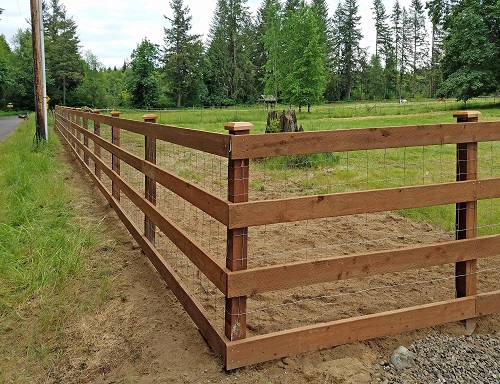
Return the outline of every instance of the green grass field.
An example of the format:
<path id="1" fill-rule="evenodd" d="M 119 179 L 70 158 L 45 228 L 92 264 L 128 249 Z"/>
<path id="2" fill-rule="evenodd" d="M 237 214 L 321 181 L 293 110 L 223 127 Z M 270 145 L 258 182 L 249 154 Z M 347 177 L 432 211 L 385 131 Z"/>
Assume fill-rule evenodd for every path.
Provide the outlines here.
<path id="1" fill-rule="evenodd" d="M 258 180 L 258 174 L 263 172 L 273 180 L 292 181 L 296 190 L 295 194 L 321 194 L 366 189 L 374 189 L 455 181 L 455 145 L 442 146 L 412 147 L 397 149 L 352 152 L 341 154 L 321 154 L 281 157 L 252 162 L 251 187 L 262 192 L 266 191 L 266 184 Z M 450 101 L 443 102 L 425 100 L 401 105 L 393 102 L 369 103 L 340 103 L 313 107 L 310 114 L 305 111 L 297 114 L 298 123 L 307 131 L 411 125 L 454 123 L 453 113 L 463 107 L 462 103 Z M 237 107 L 220 109 L 189 109 L 169 111 L 156 111 L 159 123 L 224 133 L 224 123 L 231 121 L 249 121 L 255 126 L 251 133 L 264 133 L 268 110 L 261 107 Z M 450 232 L 454 231 L 454 204 L 442 207 L 431 207 L 399 212 L 418 221 L 426 221 L 439 226 Z M 500 144 L 496 143 L 479 143 L 479 177 L 500 177 Z M 500 202 L 496 199 L 479 202 L 479 235 L 500 232 Z M 482 112 L 481 122 L 500 120 L 500 109 L 495 98 L 481 98 L 469 101 L 467 110 L 478 110 Z M 121 117 L 140 120 L 146 111 L 124 111 Z M 288 108 L 279 105 L 278 110 Z"/>

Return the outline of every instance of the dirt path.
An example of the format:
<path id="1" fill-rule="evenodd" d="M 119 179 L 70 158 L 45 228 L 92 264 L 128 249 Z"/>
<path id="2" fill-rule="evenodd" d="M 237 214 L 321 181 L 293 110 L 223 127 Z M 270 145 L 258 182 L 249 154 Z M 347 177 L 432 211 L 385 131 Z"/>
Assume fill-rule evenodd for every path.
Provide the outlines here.
<path id="1" fill-rule="evenodd" d="M 370 374 L 373 361 L 387 360 L 392 350 L 400 345 L 407 345 L 435 331 L 451 335 L 460 335 L 464 333 L 462 325 L 457 323 L 339 347 L 269 362 L 237 370 L 230 373 L 225 372 L 218 357 L 214 355 L 172 293 L 152 267 L 96 188 L 90 185 L 90 179 L 84 175 L 77 161 L 66 155 L 66 160 L 71 163 L 75 170 L 68 182 L 79 192 L 78 209 L 82 214 L 102 218 L 102 223 L 110 230 L 111 246 L 105 246 L 94 256 L 93 263 L 105 263 L 110 275 L 109 300 L 96 311 L 89 313 L 83 313 L 64 330 L 65 340 L 64 352 L 58 365 L 50 371 L 47 382 L 56 383 L 288 383 L 368 383 L 372 381 Z M 500 314 L 479 320 L 478 333 L 489 333 L 500 328 Z M 103 287 L 94 287 L 97 293 Z"/>

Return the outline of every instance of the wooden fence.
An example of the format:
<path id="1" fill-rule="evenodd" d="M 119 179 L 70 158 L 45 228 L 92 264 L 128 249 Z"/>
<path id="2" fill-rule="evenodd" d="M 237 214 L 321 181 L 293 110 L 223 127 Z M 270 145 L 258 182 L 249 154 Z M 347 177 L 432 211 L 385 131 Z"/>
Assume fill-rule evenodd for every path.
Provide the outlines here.
<path id="1" fill-rule="evenodd" d="M 500 249 L 500 234 L 477 237 L 476 228 L 477 204 L 479 200 L 500 198 L 500 177 L 477 179 L 477 142 L 500 141 L 500 122 L 478 122 L 479 112 L 457 113 L 457 124 L 447 124 L 275 134 L 249 134 L 252 127 L 250 123 L 229 123 L 225 127 L 229 134 L 213 133 L 157 124 L 154 115 L 144 115 L 145 123 L 119 118 L 119 112 L 108 116 L 65 107 L 57 107 L 55 126 L 137 242 L 188 313 L 216 354 L 221 355 L 227 370 L 290 355 L 461 320 L 469 320 L 469 326 L 473 327 L 475 318 L 500 311 L 500 290 L 476 293 L 477 259 L 499 256 Z M 265 200 L 249 201 L 249 160 L 279 156 L 394 148 L 446 144 L 457 144 L 456 181 L 444 183 Z M 439 205 L 456 204 L 456 240 L 426 245 L 249 268 L 247 264 L 248 228 L 263 225 Z M 442 265 L 456 262 L 455 284 L 457 297 L 446 300 L 247 337 L 247 299 L 261 293 L 388 273 Z M 156 144 L 160 140 L 227 159 L 227 198 L 220 197 L 166 169 L 156 166 Z M 212 217 L 227 229 L 225 263 L 216 257 L 156 206 L 156 185 L 161 185 Z M 164 255 L 155 246 L 155 235 L 162 232 L 225 297 L 224 329 L 213 325 L 202 304 L 191 292 Z M 144 136 L 142 158 L 120 147 L 120 134 L 123 130 Z M 140 191 L 120 174 L 122 164 L 128 164 L 144 175 L 144 191 Z M 129 216 L 120 200 L 124 195 L 144 213 L 144 228 L 140 228 Z M 111 137 L 107 141 L 101 136 L 101 125 L 111 126 Z M 108 163 L 102 158 L 102 150 L 112 155 Z M 102 180 L 102 173 L 112 182 L 109 187 Z M 93 121 L 93 133 L 88 124 Z"/>

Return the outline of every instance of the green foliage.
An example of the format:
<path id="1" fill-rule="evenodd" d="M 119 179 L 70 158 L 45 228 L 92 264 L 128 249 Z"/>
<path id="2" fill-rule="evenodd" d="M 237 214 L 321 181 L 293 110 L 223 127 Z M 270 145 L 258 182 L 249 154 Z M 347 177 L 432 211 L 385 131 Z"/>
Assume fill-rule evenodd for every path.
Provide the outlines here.
<path id="1" fill-rule="evenodd" d="M 318 168 L 331 166 L 339 162 L 340 156 L 334 153 L 322 153 L 318 154 L 311 154 L 287 156 L 283 156 L 268 158 L 258 161 L 257 163 L 259 167 L 276 170 L 291 168 L 297 169 Z"/>
<path id="2" fill-rule="evenodd" d="M 481 15 L 481 3 L 476 0 L 470 1 L 466 7 L 457 7 L 449 19 L 449 35 L 445 38 L 444 45 L 446 54 L 443 61 L 443 71 L 445 79 L 440 88 L 438 94 L 449 97 L 454 96 L 459 100 L 466 102 L 472 98 L 498 89 L 498 75 L 499 66 L 498 62 L 500 41 L 491 41 L 491 35 L 484 19 Z"/>
<path id="3" fill-rule="evenodd" d="M 270 119 L 269 124 L 270 125 L 266 127 L 266 133 L 279 133 L 280 131 L 280 120 L 278 119 Z"/>
<path id="4" fill-rule="evenodd" d="M 361 47 L 360 43 L 363 36 L 359 27 L 361 18 L 358 14 L 358 6 L 356 0 L 346 0 L 340 2 L 335 12 L 334 21 L 335 39 L 335 50 L 339 56 L 337 71 L 339 82 L 338 88 L 340 92 L 337 98 L 351 100 L 351 93 L 355 86 L 357 73 L 364 58 L 366 53 Z"/>
<path id="5" fill-rule="evenodd" d="M 65 6 L 61 4 L 59 0 L 50 0 L 50 6 L 44 10 L 45 43 L 47 78 L 47 93 L 51 98 L 54 105 L 58 104 L 63 105 L 73 105 L 77 101 L 69 97 L 69 93 L 75 89 L 81 83 L 83 76 L 84 68 L 79 51 L 79 45 L 80 41 L 76 33 L 77 26 L 73 19 L 67 16 Z"/>
<path id="6" fill-rule="evenodd" d="M 254 46 L 254 31 L 248 7 L 245 6 L 246 0 L 218 0 L 210 28 L 209 37 L 209 43 L 206 55 L 207 67 L 205 78 L 208 94 L 204 104 L 215 105 L 230 105 L 236 103 L 245 103 L 256 100 L 257 92 L 255 88 L 256 81 L 255 77 L 256 69 L 251 59 L 250 54 Z"/>
<path id="7" fill-rule="evenodd" d="M 171 25 L 170 28 L 164 28 L 164 64 L 165 78 L 176 106 L 200 104 L 201 94 L 203 55 L 203 46 L 199 35 L 190 35 L 189 32 L 191 28 L 191 16 L 189 16 L 189 8 L 184 6 L 183 0 L 171 0 L 170 5 L 173 12 L 173 18 L 165 17 Z"/>
<path id="8" fill-rule="evenodd" d="M 31 136 L 26 133 L 23 125 L 0 145 L 0 161 L 2 168 L 0 175 L 0 241 L 0 305 L 0 319 L 15 311 L 17 306 L 36 292 L 46 287 L 59 285 L 66 279 L 79 273 L 82 267 L 81 253 L 93 242 L 87 231 L 71 225 L 72 215 L 69 206 L 69 198 L 65 184 L 61 182 L 66 170 L 57 159 L 57 153 L 62 150 L 57 139 L 52 135 L 48 144 L 33 145 Z"/>
<path id="9" fill-rule="evenodd" d="M 291 104 L 298 105 L 300 111 L 302 106 L 309 106 L 319 102 L 325 90 L 326 84 L 326 54 L 325 39 L 318 26 L 318 16 L 313 7 L 301 2 L 300 6 L 293 12 L 286 13 L 283 23 L 283 36 L 287 38 L 287 44 L 283 47 L 282 68 L 283 72 L 281 86 L 283 99 Z"/>
<path id="10" fill-rule="evenodd" d="M 159 77 L 156 70 L 158 59 L 158 46 L 152 43 L 148 39 L 143 39 L 132 53 L 131 58 L 131 75 L 128 86 L 130 92 L 133 105 L 140 108 L 159 107 L 160 89 Z"/>

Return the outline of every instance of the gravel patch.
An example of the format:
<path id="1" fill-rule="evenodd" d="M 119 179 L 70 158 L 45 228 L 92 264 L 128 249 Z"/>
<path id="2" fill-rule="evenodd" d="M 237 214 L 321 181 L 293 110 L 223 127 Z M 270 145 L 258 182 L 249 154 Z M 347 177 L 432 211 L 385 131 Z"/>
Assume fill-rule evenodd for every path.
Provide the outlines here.
<path id="1" fill-rule="evenodd" d="M 371 374 L 371 383 L 413 384 L 428 383 L 479 384 L 500 384 L 500 334 L 497 332 L 490 335 L 475 335 L 454 337 L 436 334 L 430 335 L 423 339 L 417 341 L 407 349 L 413 354 L 415 365 L 411 368 L 397 370 L 389 361 L 375 362 Z"/>

